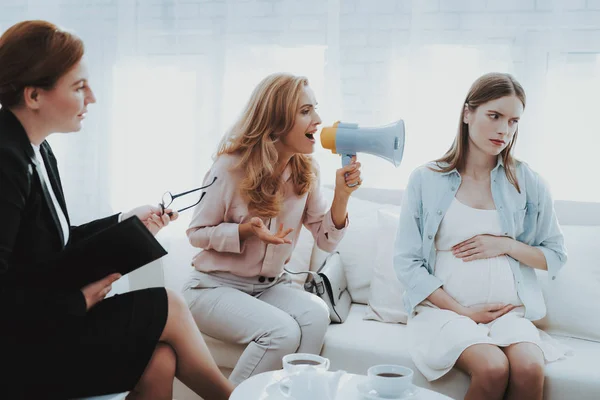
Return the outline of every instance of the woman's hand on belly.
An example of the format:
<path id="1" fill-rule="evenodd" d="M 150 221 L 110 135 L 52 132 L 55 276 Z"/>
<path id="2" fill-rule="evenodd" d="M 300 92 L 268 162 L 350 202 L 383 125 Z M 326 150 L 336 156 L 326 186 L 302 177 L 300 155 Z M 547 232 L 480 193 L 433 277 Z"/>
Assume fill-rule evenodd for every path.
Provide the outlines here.
<path id="1" fill-rule="evenodd" d="M 516 306 L 511 304 L 497 303 L 492 303 L 478 304 L 470 306 L 463 306 L 442 288 L 438 288 L 427 298 L 432 304 L 441 309 L 449 310 L 454 312 L 457 314 L 468 317 L 477 323 L 488 323 L 500 317 L 514 309 Z"/>
<path id="2" fill-rule="evenodd" d="M 494 303 L 490 304 L 481 304 L 475 305 L 468 307 L 464 307 L 461 314 L 470 318 L 477 323 L 481 323 L 486 324 L 491 322 L 516 308 L 517 306 L 511 304 L 505 305 L 503 304 Z"/>
<path id="3" fill-rule="evenodd" d="M 465 262 L 481 259 L 494 258 L 509 253 L 512 245 L 513 239 L 509 237 L 484 234 L 485 235 L 478 235 L 464 241 L 452 247 L 452 254 L 457 258 L 461 259 Z"/>

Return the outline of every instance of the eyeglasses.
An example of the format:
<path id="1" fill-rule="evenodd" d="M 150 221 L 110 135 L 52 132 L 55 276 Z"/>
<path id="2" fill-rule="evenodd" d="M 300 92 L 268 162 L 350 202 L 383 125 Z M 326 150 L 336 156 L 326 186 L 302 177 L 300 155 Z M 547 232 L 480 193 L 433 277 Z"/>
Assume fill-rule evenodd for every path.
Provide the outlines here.
<path id="1" fill-rule="evenodd" d="M 214 177 L 211 183 L 205 186 L 204 186 L 174 195 L 168 191 L 163 194 L 161 203 L 159 204 L 161 208 L 161 215 L 165 213 L 165 211 L 173 202 L 177 198 L 209 187 L 214 184 L 218 177 Z M 182 208 L 176 211 L 179 213 L 195 206 L 201 202 L 203 198 L 206 194 L 206 192 L 202 192 L 201 196 L 197 202 L 189 206 Z M 167 215 L 172 216 L 172 212 Z"/>

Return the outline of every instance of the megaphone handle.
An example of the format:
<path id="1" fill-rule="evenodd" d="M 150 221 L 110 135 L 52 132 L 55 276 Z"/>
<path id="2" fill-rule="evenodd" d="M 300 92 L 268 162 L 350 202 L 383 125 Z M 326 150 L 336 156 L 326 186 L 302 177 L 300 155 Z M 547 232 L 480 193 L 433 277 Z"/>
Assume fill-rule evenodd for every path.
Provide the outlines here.
<path id="1" fill-rule="evenodd" d="M 352 158 L 356 155 L 354 154 L 342 154 L 342 166 L 344 167 L 348 165 L 352 162 Z M 358 183 L 354 183 L 356 184 L 350 184 L 347 186 L 352 187 L 358 185 Z M 344 175 L 346 176 L 349 174 L 347 173 Z"/>
<path id="2" fill-rule="evenodd" d="M 348 165 L 352 162 L 352 157 L 356 156 L 354 155 L 356 154 L 342 154 L 342 166 L 344 167 Z"/>

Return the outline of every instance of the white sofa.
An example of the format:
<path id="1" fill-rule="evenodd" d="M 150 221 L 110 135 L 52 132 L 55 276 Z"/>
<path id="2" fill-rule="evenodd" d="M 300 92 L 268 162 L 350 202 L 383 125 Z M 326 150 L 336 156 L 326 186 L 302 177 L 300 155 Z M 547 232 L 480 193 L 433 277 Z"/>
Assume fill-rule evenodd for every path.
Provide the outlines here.
<path id="1" fill-rule="evenodd" d="M 587 203 L 564 201 L 556 201 L 555 206 L 565 237 L 570 259 L 555 281 L 548 281 L 543 270 L 537 275 L 542 283 L 548 309 L 547 317 L 536 324 L 573 349 L 573 354 L 566 359 L 547 365 L 544 399 L 549 400 L 571 399 L 595 400 L 600 398 L 600 280 L 600 203 Z M 398 363 L 415 369 L 415 383 L 457 399 L 463 399 L 469 384 L 469 377 L 456 368 L 439 380 L 429 383 L 416 369 L 410 358 L 406 342 L 407 329 L 405 324 L 380 322 L 362 319 L 369 308 L 370 285 L 378 246 L 387 241 L 381 239 L 377 221 L 378 210 L 385 209 L 398 214 L 402 195 L 402 191 L 360 188 L 349 203 L 350 223 L 347 234 L 338 248 L 345 268 L 353 301 L 349 318 L 345 323 L 330 325 L 321 354 L 330 359 L 332 369 L 364 374 L 370 366 L 382 363 Z M 161 239 L 170 254 L 157 263 L 139 270 L 129 278 L 130 288 L 165 285 L 179 291 L 190 270 L 189 261 L 195 250 L 188 244 L 184 233 L 187 223 L 183 217 L 178 227 L 172 227 Z M 288 267 L 295 269 L 317 268 L 327 254 L 315 248 L 309 233 L 303 229 L 299 243 Z M 245 348 L 223 343 L 211 337 L 205 337 L 212 353 L 224 373 L 229 374 Z M 199 398 L 176 382 L 175 397 L 180 400 Z M 331 196 L 331 188 L 326 193 Z"/>

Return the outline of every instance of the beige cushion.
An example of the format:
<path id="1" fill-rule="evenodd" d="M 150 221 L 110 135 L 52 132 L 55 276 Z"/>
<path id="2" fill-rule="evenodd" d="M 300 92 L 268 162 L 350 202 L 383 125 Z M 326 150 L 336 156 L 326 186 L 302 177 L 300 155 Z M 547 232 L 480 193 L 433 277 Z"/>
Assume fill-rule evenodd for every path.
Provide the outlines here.
<path id="1" fill-rule="evenodd" d="M 369 299 L 364 318 L 389 323 L 406 323 L 408 319 L 408 315 L 405 310 L 402 296 L 404 292 L 404 288 L 402 284 L 398 279 L 393 266 L 393 257 L 395 240 L 399 221 L 399 214 L 393 211 L 384 209 L 380 209 L 378 213 L 377 226 L 378 230 L 377 235 L 377 249 L 375 267 L 371 283 Z"/>
<path id="2" fill-rule="evenodd" d="M 348 286 L 353 302 L 363 304 L 367 304 L 377 249 L 377 214 L 379 209 L 387 209 L 399 211 L 400 206 L 388 204 L 382 204 L 359 199 L 352 196 L 348 202 L 349 225 L 344 237 L 336 249 L 340 253 L 348 282 Z M 315 246 L 311 260 L 311 269 L 316 270 L 322 263 L 328 254 Z M 329 204 L 333 198 L 333 190 L 324 188 L 323 193 Z"/>

